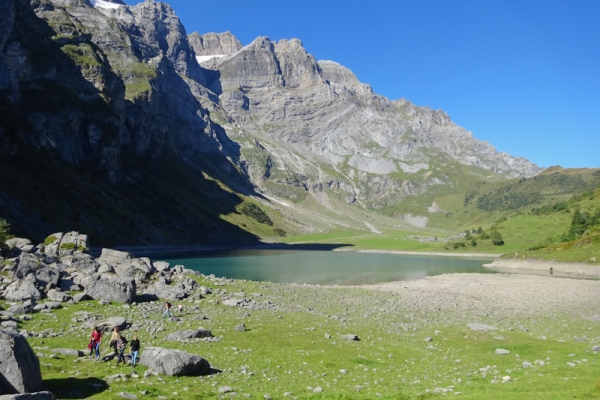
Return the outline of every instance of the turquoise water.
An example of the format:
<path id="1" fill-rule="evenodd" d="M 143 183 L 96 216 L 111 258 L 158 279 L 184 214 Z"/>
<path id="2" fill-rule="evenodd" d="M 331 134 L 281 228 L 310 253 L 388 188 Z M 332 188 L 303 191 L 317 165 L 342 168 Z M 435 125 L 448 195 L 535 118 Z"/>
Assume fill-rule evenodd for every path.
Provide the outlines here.
<path id="1" fill-rule="evenodd" d="M 373 253 L 293 250 L 252 250 L 213 251 L 162 258 L 173 266 L 179 264 L 207 275 L 213 274 L 218 277 L 285 283 L 331 284 L 347 285 L 366 284 L 420 278 L 448 273 L 495 273 L 482 265 L 492 261 L 492 259 L 472 259 L 423 255 L 405 255 Z"/>

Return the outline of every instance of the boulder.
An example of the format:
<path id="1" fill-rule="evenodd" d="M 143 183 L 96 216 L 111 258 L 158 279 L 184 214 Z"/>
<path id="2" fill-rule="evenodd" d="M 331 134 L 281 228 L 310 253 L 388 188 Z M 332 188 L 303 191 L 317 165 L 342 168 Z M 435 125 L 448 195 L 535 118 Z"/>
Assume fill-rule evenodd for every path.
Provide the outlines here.
<path id="1" fill-rule="evenodd" d="M 155 295 L 160 298 L 175 301 L 184 299 L 188 297 L 189 295 L 188 291 L 182 283 L 178 283 L 174 285 L 168 285 L 162 282 L 158 282 L 153 285 L 147 288 L 144 293 L 148 295 Z"/>
<path id="2" fill-rule="evenodd" d="M 24 336 L 15 332 L 0 330 L 0 373 L 5 377 L 7 382 L 16 390 L 16 393 L 28 393 L 37 392 L 42 390 L 42 378 L 39 361 L 33 350 L 32 350 Z"/>
<path id="3" fill-rule="evenodd" d="M 128 262 L 131 258 L 130 254 L 127 252 L 103 248 L 100 257 L 96 260 L 101 263 L 105 263 L 114 266 L 116 266 L 123 263 Z"/>
<path id="4" fill-rule="evenodd" d="M 62 238 L 58 250 L 59 256 L 64 256 L 73 254 L 76 251 L 87 248 L 88 235 L 83 235 L 73 231 L 66 233 Z"/>
<path id="5" fill-rule="evenodd" d="M 111 317 L 106 320 L 102 322 L 93 322 L 90 327 L 97 326 L 101 328 L 104 332 L 111 331 L 116 326 L 121 331 L 125 330 L 128 326 L 126 318 L 120 317 Z"/>
<path id="6" fill-rule="evenodd" d="M 29 279 L 24 280 L 16 281 L 8 286 L 4 293 L 5 298 L 10 301 L 20 301 L 31 300 L 38 301 L 41 297 L 41 293 Z"/>
<path id="7" fill-rule="evenodd" d="M 54 353 L 77 357 L 81 357 L 85 355 L 84 351 L 80 350 L 71 349 L 63 348 L 56 348 L 51 350 Z"/>
<path id="8" fill-rule="evenodd" d="M 240 332 L 245 332 L 246 330 L 246 328 L 244 324 L 241 324 L 234 326 L 234 330 Z"/>
<path id="9" fill-rule="evenodd" d="M 29 239 L 23 238 L 13 238 L 9 239 L 5 242 L 13 254 L 19 254 L 23 252 L 27 253 L 32 252 L 36 249 L 35 248 Z"/>
<path id="10" fill-rule="evenodd" d="M 77 293 L 73 298 L 74 302 L 77 303 L 82 302 L 80 301 L 92 300 L 92 297 L 90 296 L 86 293 Z"/>
<path id="11" fill-rule="evenodd" d="M 178 350 L 167 349 L 155 347 L 146 347 L 143 352 L 140 358 L 140 364 L 160 373 L 173 376 L 195 376 L 208 375 L 211 371 L 209 362 L 202 357 Z"/>
<path id="12" fill-rule="evenodd" d="M 58 255 L 58 250 L 60 243 L 61 240 L 64 235 L 64 233 L 60 232 L 59 233 L 55 233 L 47 237 L 45 241 L 43 242 L 45 243 L 44 250 L 45 254 L 49 255 L 53 257 L 57 257 Z"/>
<path id="13" fill-rule="evenodd" d="M 47 298 L 50 300 L 57 302 L 66 302 L 73 299 L 71 295 L 55 289 L 52 289 L 47 292 Z"/>
<path id="14" fill-rule="evenodd" d="M 205 337 L 212 337 L 211 331 L 204 329 L 199 329 L 197 330 L 186 330 L 175 332 L 166 336 L 163 340 L 172 341 L 177 341 L 185 339 L 189 339 Z"/>
<path id="15" fill-rule="evenodd" d="M 108 273 L 104 274 L 96 273 L 91 278 L 89 283 L 86 288 L 86 293 L 94 299 L 99 299 L 107 301 L 115 301 L 123 303 L 131 303 L 135 300 L 136 294 L 136 285 L 134 280 L 123 279 L 113 274 Z"/>
<path id="16" fill-rule="evenodd" d="M 99 264 L 91 255 L 87 254 L 80 253 L 76 253 L 71 256 L 63 257 L 60 261 L 68 267 L 87 274 L 92 275 L 98 270 Z"/>
<path id="17" fill-rule="evenodd" d="M 35 302 L 31 300 L 27 300 L 22 303 L 11 306 L 8 310 L 10 312 L 14 314 L 28 314 L 34 311 Z"/>
<path id="18" fill-rule="evenodd" d="M 156 271 L 161 272 L 170 268 L 170 264 L 168 262 L 162 261 L 157 261 L 152 264 L 156 270 Z"/>
<path id="19" fill-rule="evenodd" d="M 53 393 L 48 391 L 31 393 L 22 394 L 18 394 L 0 395 L 0 400 L 57 400 Z"/>

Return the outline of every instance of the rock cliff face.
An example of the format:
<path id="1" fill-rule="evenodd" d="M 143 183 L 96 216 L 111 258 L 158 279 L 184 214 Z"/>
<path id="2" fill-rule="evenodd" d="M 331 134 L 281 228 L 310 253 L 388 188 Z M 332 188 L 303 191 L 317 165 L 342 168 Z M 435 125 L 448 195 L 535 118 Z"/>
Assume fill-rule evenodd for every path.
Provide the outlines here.
<path id="1" fill-rule="evenodd" d="M 205 188 L 204 176 L 211 176 L 238 192 L 297 198 L 311 194 L 324 205 L 323 193 L 369 208 L 387 207 L 413 195 L 442 190 L 453 191 L 474 176 L 513 177 L 532 176 L 541 170 L 526 160 L 497 152 L 490 144 L 474 139 L 470 132 L 454 124 L 444 112 L 416 106 L 404 99 L 392 101 L 374 93 L 370 86 L 360 82 L 350 70 L 332 61 L 316 61 L 297 39 L 274 42 L 263 36 L 244 47 L 230 32 L 188 35 L 170 5 L 147 0 L 131 7 L 119 0 L 9 0 L 0 2 L 0 155 L 10 157 L 6 162 L 28 179 L 24 166 L 50 171 L 47 161 L 64 163 L 56 167 L 70 178 L 54 175 L 55 186 L 79 190 L 79 185 L 95 186 L 88 176 L 101 177 L 113 187 L 94 191 L 137 217 L 119 216 L 125 225 L 151 231 L 144 242 L 170 243 L 169 237 L 195 237 L 194 227 L 207 226 L 176 208 L 164 207 L 163 216 L 150 223 L 139 205 L 158 192 L 167 192 L 160 201 L 180 205 L 198 197 L 183 192 L 178 198 L 155 178 L 158 163 L 166 163 L 178 172 L 168 178 L 172 187 Z M 0 189 L 0 203 L 12 221 L 29 226 L 21 232 L 36 237 L 32 230 L 64 229 L 70 226 L 36 215 L 31 208 L 50 203 L 45 192 L 35 206 L 25 188 L 17 193 Z M 107 219 L 89 204 L 89 195 L 78 194 L 78 206 L 64 194 L 54 194 L 53 201 L 65 203 L 64 213 L 71 213 L 70 219 L 85 224 L 77 229 L 100 233 L 121 226 L 121 222 L 106 228 Z M 201 194 L 207 198 L 222 196 L 217 203 L 226 209 L 211 209 L 211 236 L 223 235 L 221 216 L 228 213 L 239 199 L 220 191 Z M 0 173 L 5 188 L 23 179 Z M 148 205 L 144 210 L 158 216 Z"/>
<path id="2" fill-rule="evenodd" d="M 348 201 L 358 200 L 366 206 L 379 208 L 398 201 L 405 196 L 426 191 L 430 186 L 453 184 L 459 177 L 447 171 L 451 165 L 460 165 L 464 174 L 472 167 L 505 177 L 532 176 L 542 171 L 529 161 L 498 152 L 488 143 L 474 139 L 471 133 L 453 123 L 443 111 L 416 106 L 404 99 L 391 101 L 374 93 L 369 85 L 362 84 L 350 70 L 332 61 L 316 61 L 296 39 L 273 42 L 264 36 L 239 50 L 211 48 L 212 53 L 226 55 L 202 64 L 218 72 L 218 81 L 209 81 L 209 86 L 218 93 L 224 110 L 243 131 L 256 139 L 255 146 L 242 151 L 248 159 L 247 172 L 255 184 L 262 190 L 276 194 L 286 193 L 282 186 L 300 184 L 309 191 L 332 187 L 345 192 Z"/>

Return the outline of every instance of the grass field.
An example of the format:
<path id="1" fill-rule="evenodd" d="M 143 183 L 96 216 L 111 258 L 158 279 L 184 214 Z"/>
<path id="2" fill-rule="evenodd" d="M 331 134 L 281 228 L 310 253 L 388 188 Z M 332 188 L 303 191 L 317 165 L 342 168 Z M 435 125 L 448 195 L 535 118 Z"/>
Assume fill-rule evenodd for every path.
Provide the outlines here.
<path id="1" fill-rule="evenodd" d="M 19 329 L 42 333 L 48 336 L 28 338 L 32 347 L 46 356 L 40 358 L 45 387 L 61 398 L 115 399 L 122 391 L 144 398 L 218 399 L 231 397 L 232 393 L 220 393 L 228 387 L 239 396 L 282 398 L 339 399 L 427 399 L 450 395 L 465 399 L 600 399 L 599 355 L 589 350 L 600 338 L 600 326 L 597 321 L 587 320 L 571 315 L 540 316 L 522 321 L 496 321 L 497 331 L 473 332 L 465 324 L 482 316 L 470 315 L 448 319 L 447 315 L 416 315 L 409 304 L 400 304 L 390 294 L 365 290 L 235 281 L 220 282 L 200 279 L 201 283 L 214 289 L 216 293 L 243 293 L 259 302 L 270 302 L 275 306 L 258 309 L 247 309 L 225 306 L 217 301 L 221 296 L 210 295 L 205 299 L 185 302 L 185 311 L 179 323 L 160 319 L 161 303 L 157 302 L 155 311 L 147 315 L 140 305 L 125 306 L 117 304 L 103 306 L 94 301 L 71 305 L 50 314 L 34 314 L 32 320 L 20 322 Z M 174 377 L 155 375 L 144 377 L 145 366 L 115 366 L 113 362 L 98 362 L 87 357 L 51 356 L 54 348 L 85 349 L 90 330 L 76 319 L 82 316 L 78 312 L 85 311 L 101 320 L 110 316 L 124 316 L 134 326 L 124 334 L 139 333 L 143 347 L 154 346 L 180 349 L 205 357 L 217 373 L 204 377 Z M 162 337 L 177 330 L 197 328 L 201 326 L 212 331 L 219 341 L 163 342 Z M 358 335 L 360 341 L 348 341 L 342 337 L 347 334 Z M 247 332 L 234 331 L 233 326 L 245 323 Z M 510 354 L 496 355 L 498 348 L 508 350 Z M 197 315 L 205 315 L 209 319 L 197 321 Z M 102 349 L 105 354 L 108 350 L 105 342 Z"/>

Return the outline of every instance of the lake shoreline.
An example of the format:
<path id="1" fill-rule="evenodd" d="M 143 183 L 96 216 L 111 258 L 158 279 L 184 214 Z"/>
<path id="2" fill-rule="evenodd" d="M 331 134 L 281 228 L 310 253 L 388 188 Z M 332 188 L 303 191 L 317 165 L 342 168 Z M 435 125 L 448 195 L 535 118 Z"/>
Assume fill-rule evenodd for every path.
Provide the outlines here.
<path id="1" fill-rule="evenodd" d="M 482 265 L 483 266 L 501 271 L 505 271 L 511 273 L 515 271 L 528 271 L 536 275 L 544 274 L 545 275 L 550 275 L 550 269 L 552 269 L 552 275 L 564 277 L 583 277 L 600 278 L 600 266 L 596 266 L 582 263 L 571 263 L 537 259 L 496 258 L 492 263 Z"/>

